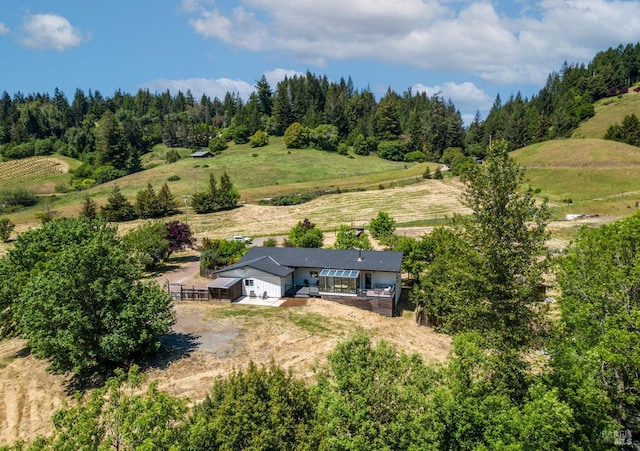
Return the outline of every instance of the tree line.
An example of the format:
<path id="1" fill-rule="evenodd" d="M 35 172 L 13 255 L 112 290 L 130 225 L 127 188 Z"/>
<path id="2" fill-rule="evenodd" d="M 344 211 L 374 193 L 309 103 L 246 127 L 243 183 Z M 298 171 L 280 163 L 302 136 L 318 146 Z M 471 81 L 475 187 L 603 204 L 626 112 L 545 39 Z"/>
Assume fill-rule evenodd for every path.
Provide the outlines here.
<path id="1" fill-rule="evenodd" d="M 78 88 L 70 102 L 58 88 L 52 93 L 10 94 L 5 91 L 0 97 L 0 154 L 9 159 L 57 152 L 83 160 L 89 173 L 102 168 L 99 178 L 109 179 L 140 170 L 140 157 L 158 143 L 173 147 L 225 149 L 227 142 L 246 143 L 253 137 L 255 146 L 264 145 L 268 135 L 283 136 L 294 123 L 301 126 L 287 138 L 292 146 L 312 145 L 330 151 L 339 150 L 339 145 L 350 146 L 362 154 L 377 152 L 381 157 L 396 160 L 439 160 L 447 148 L 459 148 L 467 155 L 482 157 L 491 139 L 504 139 L 514 148 L 541 141 L 569 135 L 579 122 L 593 115 L 593 104 L 596 100 L 624 92 L 640 79 L 640 44 L 628 44 L 600 52 L 587 64 L 564 64 L 560 70 L 550 74 L 544 87 L 528 100 L 518 92 L 504 101 L 498 94 L 487 117 L 483 120 L 479 113 L 468 127 L 464 126 L 460 113 L 450 100 L 407 90 L 400 94 L 390 89 L 377 101 L 370 89 L 356 89 L 350 77 L 334 82 L 311 73 L 287 77 L 272 88 L 264 76 L 256 82 L 255 90 L 245 102 L 237 93 L 227 93 L 222 100 L 204 95 L 196 100 L 190 91 L 153 93 L 142 89 L 133 95 L 117 90 L 111 97 L 105 97 L 98 90 L 86 93 Z"/>

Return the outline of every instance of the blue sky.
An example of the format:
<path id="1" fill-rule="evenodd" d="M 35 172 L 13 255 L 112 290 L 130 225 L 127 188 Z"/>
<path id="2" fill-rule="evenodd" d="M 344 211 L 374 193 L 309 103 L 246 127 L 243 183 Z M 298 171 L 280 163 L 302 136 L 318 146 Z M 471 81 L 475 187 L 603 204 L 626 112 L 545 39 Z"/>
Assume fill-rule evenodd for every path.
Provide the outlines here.
<path id="1" fill-rule="evenodd" d="M 498 93 L 504 100 L 519 91 L 528 97 L 538 92 L 550 72 L 559 69 L 563 62 L 589 62 L 598 51 L 640 40 L 640 2 L 596 0 L 486 1 L 456 0 L 116 0 L 91 2 L 76 0 L 0 0 L 0 92 L 52 92 L 58 86 L 71 101 L 76 88 L 97 90 L 109 97 L 117 88 L 134 94 L 140 87 L 156 91 L 190 89 L 197 99 L 203 92 L 220 98 L 229 90 L 247 96 L 264 73 L 274 89 L 283 76 L 310 71 L 336 81 L 351 76 L 356 88 L 369 88 L 379 97 L 390 87 L 400 93 L 410 88 L 451 99 L 468 122 L 478 109 L 484 116 Z"/>

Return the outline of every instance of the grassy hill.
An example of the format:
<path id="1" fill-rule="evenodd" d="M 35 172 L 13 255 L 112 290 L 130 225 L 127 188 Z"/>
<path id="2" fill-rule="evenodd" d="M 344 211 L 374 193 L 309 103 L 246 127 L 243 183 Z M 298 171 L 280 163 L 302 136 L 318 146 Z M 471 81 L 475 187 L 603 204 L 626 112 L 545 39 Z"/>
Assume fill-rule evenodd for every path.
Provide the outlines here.
<path id="1" fill-rule="evenodd" d="M 85 195 L 91 196 L 99 205 L 105 203 L 107 196 L 116 183 L 127 197 L 134 201 L 136 193 L 151 183 L 157 191 L 165 181 L 177 198 L 207 189 L 210 174 L 214 174 L 217 179 L 226 170 L 241 195 L 241 203 L 253 202 L 278 195 L 319 191 L 332 192 L 385 188 L 412 183 L 420 179 L 427 164 L 420 164 L 388 161 L 375 156 L 342 155 L 311 149 L 286 149 L 280 137 L 271 137 L 271 144 L 261 148 L 251 148 L 247 145 L 234 145 L 214 157 L 198 159 L 189 158 L 190 149 L 177 149 L 184 158 L 172 164 L 166 164 L 163 157 L 168 149 L 163 146 L 157 146 L 143 158 L 143 165 L 149 169 L 83 191 L 56 195 L 48 199 L 50 207 L 66 215 L 74 214 L 79 210 L 80 204 Z M 6 183 L 22 185 L 41 194 L 53 194 L 55 183 L 44 179 L 27 181 L 20 178 L 14 178 Z M 37 212 L 46 209 L 42 201 L 39 206 L 10 216 L 15 223 L 33 222 Z M 78 167 L 80 162 L 72 160 L 67 163 L 70 167 Z M 64 174 L 64 178 L 58 177 L 55 181 L 68 181 L 70 174 Z M 179 176 L 178 181 L 167 181 L 171 176 Z M 438 165 L 432 164 L 431 171 Z"/>
<path id="2" fill-rule="evenodd" d="M 530 187 L 549 199 L 557 209 L 557 214 L 574 213 L 625 216 L 634 212 L 640 199 L 640 149 L 626 144 L 598 139 L 566 139 L 534 144 L 514 152 L 513 157 L 526 168 Z"/>
<path id="3" fill-rule="evenodd" d="M 619 97 L 614 97 L 602 99 L 595 104 L 595 116 L 584 122 L 579 127 L 572 135 L 573 138 L 602 138 L 609 127 L 616 123 L 621 123 L 625 116 L 634 113 L 640 118 L 640 94 L 632 91 Z"/>

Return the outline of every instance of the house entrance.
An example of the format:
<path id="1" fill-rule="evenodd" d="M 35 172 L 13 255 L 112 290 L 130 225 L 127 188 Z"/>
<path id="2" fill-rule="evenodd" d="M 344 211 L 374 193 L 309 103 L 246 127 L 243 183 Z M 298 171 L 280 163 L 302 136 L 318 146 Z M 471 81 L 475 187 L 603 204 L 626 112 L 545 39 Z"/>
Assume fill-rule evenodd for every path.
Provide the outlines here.
<path id="1" fill-rule="evenodd" d="M 371 289 L 372 287 L 372 273 L 368 272 L 367 271 L 364 275 L 364 288 L 367 289 Z"/>

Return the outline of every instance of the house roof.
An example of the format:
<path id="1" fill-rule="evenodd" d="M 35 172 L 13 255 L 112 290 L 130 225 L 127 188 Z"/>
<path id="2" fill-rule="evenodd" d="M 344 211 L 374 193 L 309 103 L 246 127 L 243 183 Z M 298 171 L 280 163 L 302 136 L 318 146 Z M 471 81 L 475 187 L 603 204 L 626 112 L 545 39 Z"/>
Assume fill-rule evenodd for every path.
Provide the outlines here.
<path id="1" fill-rule="evenodd" d="M 232 278 L 220 277 L 215 279 L 206 286 L 209 288 L 218 288 L 227 289 L 231 287 L 243 279 L 239 278 Z"/>
<path id="2" fill-rule="evenodd" d="M 273 247 L 252 247 L 249 251 L 237 265 L 250 266 L 249 262 L 257 262 L 268 257 L 275 265 L 288 268 L 291 272 L 295 268 L 305 267 L 310 268 L 345 269 L 354 270 L 400 272 L 402 257 L 402 252 L 392 251 L 378 251 L 327 249 L 303 248 Z M 228 266 L 225 270 L 232 268 Z M 273 271 L 267 271 L 275 274 Z"/>
<path id="3" fill-rule="evenodd" d="M 294 272 L 294 268 L 289 267 L 285 265 L 280 264 L 268 255 L 261 256 L 254 258 L 247 259 L 247 255 L 252 251 L 250 251 L 244 258 L 237 263 L 214 272 L 219 273 L 249 267 L 268 273 L 276 275 L 280 277 L 284 277 Z"/>
<path id="4" fill-rule="evenodd" d="M 195 158 L 200 157 L 210 156 L 211 154 L 210 152 L 205 150 L 206 151 L 199 151 L 193 152 L 190 156 Z"/>

